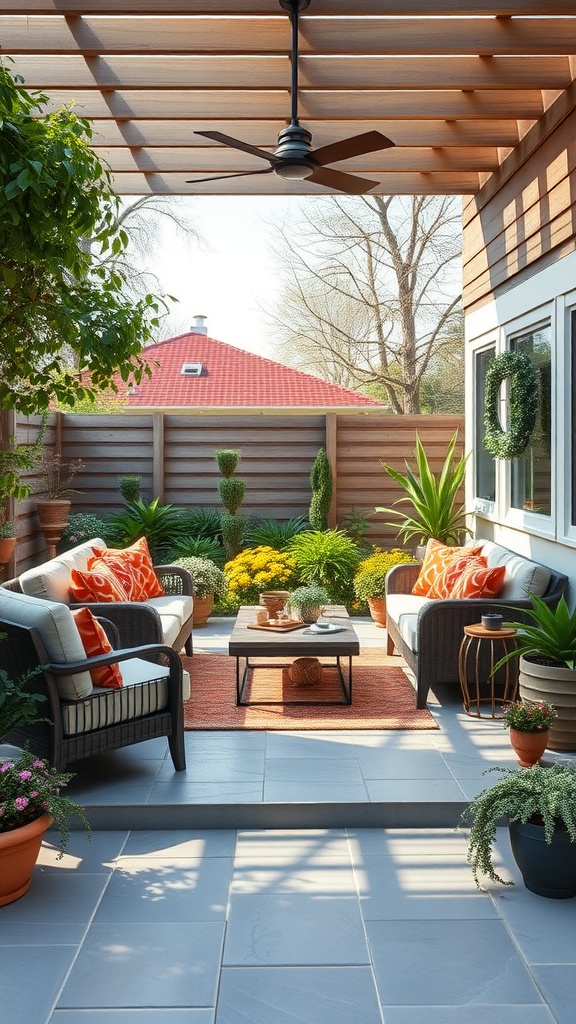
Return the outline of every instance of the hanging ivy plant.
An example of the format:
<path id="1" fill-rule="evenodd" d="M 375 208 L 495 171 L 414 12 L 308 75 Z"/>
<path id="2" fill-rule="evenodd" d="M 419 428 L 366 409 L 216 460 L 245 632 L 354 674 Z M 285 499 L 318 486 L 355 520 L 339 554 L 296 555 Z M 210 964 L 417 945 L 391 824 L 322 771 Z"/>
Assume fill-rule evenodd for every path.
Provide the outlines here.
<path id="1" fill-rule="evenodd" d="M 493 456 L 502 459 L 512 459 L 522 455 L 528 444 L 535 426 L 539 400 L 538 380 L 532 363 L 528 356 L 521 353 L 506 351 L 495 357 L 487 369 L 485 381 L 485 401 L 484 422 L 486 430 L 484 440 L 484 446 Z M 500 389 L 504 380 L 509 380 L 509 407 L 510 425 L 507 431 L 502 428 L 499 416 L 499 405 Z"/>

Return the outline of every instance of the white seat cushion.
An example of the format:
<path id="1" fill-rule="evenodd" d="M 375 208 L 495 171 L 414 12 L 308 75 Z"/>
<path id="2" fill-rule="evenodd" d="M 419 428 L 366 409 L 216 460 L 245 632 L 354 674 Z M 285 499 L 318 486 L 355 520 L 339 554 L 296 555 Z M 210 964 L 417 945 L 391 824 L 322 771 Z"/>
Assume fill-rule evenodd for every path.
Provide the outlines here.
<path id="1" fill-rule="evenodd" d="M 181 627 L 188 620 L 193 613 L 193 600 L 192 596 L 186 595 L 165 595 L 159 597 L 149 598 L 146 603 L 157 610 L 161 616 L 168 615 L 177 616 Z"/>
<path id="2" fill-rule="evenodd" d="M 43 642 L 50 660 L 55 663 L 84 660 L 85 654 L 80 635 L 69 608 L 64 604 L 50 601 L 14 592 L 0 587 L 0 616 L 17 624 L 36 628 Z M 83 698 L 92 692 L 92 682 L 89 672 L 82 672 L 74 675 L 57 677 L 57 686 L 60 697 L 67 700 Z"/>
<path id="3" fill-rule="evenodd" d="M 430 599 L 419 595 L 398 593 L 386 595 L 386 615 L 395 622 L 402 638 L 412 651 L 416 654 L 418 653 L 418 614 L 421 608 L 429 603 Z"/>
<path id="4" fill-rule="evenodd" d="M 163 639 L 163 643 L 168 646 L 172 646 L 180 631 L 181 625 L 179 618 L 176 615 L 160 614 Z"/>

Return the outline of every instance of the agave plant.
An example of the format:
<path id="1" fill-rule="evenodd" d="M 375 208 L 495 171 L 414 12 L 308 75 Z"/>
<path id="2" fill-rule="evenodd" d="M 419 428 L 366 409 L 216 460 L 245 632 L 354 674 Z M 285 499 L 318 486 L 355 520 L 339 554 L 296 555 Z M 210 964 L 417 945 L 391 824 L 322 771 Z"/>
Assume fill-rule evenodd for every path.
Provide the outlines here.
<path id="1" fill-rule="evenodd" d="M 539 597 L 530 593 L 532 611 L 511 607 L 510 611 L 517 611 L 532 618 L 533 624 L 518 623 L 513 621 L 504 623 L 505 627 L 517 627 L 515 647 L 494 666 L 494 672 L 512 658 L 523 656 L 536 661 L 544 659 L 548 664 L 563 665 L 572 670 L 576 670 L 576 609 L 572 614 L 563 594 L 555 609 L 551 608 Z"/>
<path id="2" fill-rule="evenodd" d="M 222 569 L 226 558 L 226 553 L 223 545 L 218 542 L 218 540 L 206 537 L 191 536 L 187 536 L 176 540 L 170 549 L 168 556 L 169 561 L 178 560 L 185 558 L 209 559 Z"/>
<path id="3" fill-rule="evenodd" d="M 160 505 L 158 497 L 149 503 L 139 499 L 126 505 L 122 511 L 110 515 L 109 520 L 108 535 L 111 541 L 121 546 L 128 546 L 140 537 L 146 536 L 153 560 L 163 558 L 176 539 L 183 536 L 187 529 L 184 509 L 170 504 Z"/>
<path id="4" fill-rule="evenodd" d="M 463 483 L 468 455 L 456 461 L 454 455 L 458 434 L 457 430 L 449 443 L 447 454 L 440 475 L 436 477 L 431 471 L 428 458 L 418 435 L 416 435 L 416 453 L 417 475 L 406 462 L 406 476 L 400 473 L 385 463 L 381 463 L 387 472 L 405 492 L 405 496 L 397 500 L 391 508 L 376 506 L 375 511 L 393 515 L 402 522 L 387 522 L 386 525 L 398 526 L 397 536 L 405 543 L 414 537 L 420 545 L 433 538 L 447 545 L 459 543 L 463 534 L 472 532 L 465 525 L 466 513 L 463 506 L 456 503 L 457 493 Z M 395 507 L 399 505 L 412 505 L 412 510 L 409 514 Z"/>

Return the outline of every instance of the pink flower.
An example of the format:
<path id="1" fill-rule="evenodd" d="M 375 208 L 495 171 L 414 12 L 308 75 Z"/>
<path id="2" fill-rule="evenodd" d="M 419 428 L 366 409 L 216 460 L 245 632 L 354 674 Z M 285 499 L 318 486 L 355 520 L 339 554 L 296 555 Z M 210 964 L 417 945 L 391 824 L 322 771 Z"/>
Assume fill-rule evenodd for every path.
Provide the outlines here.
<path id="1" fill-rule="evenodd" d="M 8 771 L 13 767 L 13 763 L 11 762 L 4 762 L 0 767 L 0 772 L 4 772 Z"/>
<path id="2" fill-rule="evenodd" d="M 29 799 L 26 797 L 15 797 L 14 804 L 17 810 L 22 811 L 27 807 L 29 803 Z"/>
<path id="3" fill-rule="evenodd" d="M 43 768 L 45 763 L 41 760 L 38 759 L 33 761 L 33 767 L 38 768 Z"/>
<path id="4" fill-rule="evenodd" d="M 24 781 L 28 780 L 32 777 L 32 773 L 28 770 L 24 770 L 18 773 L 18 778 L 19 778 Z"/>

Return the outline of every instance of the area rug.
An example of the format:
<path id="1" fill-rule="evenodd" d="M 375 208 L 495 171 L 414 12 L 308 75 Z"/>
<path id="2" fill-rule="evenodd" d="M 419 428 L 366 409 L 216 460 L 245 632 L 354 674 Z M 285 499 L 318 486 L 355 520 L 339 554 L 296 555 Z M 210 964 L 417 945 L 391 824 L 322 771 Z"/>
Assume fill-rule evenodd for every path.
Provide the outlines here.
<path id="1" fill-rule="evenodd" d="M 268 704 L 244 707 L 236 707 L 235 659 L 225 654 L 196 652 L 192 657 L 183 657 L 183 663 L 191 677 L 191 697 L 184 704 L 186 730 L 418 730 L 439 728 L 428 709 L 417 709 L 415 691 L 395 657 L 389 656 L 382 650 L 373 648 L 353 659 L 352 705 L 292 704 Z M 260 669 L 254 674 L 250 698 L 257 700 L 319 700 L 340 699 L 342 694 L 335 668 L 325 668 L 323 682 L 310 687 L 296 687 L 289 681 L 287 671 L 279 667 Z"/>

